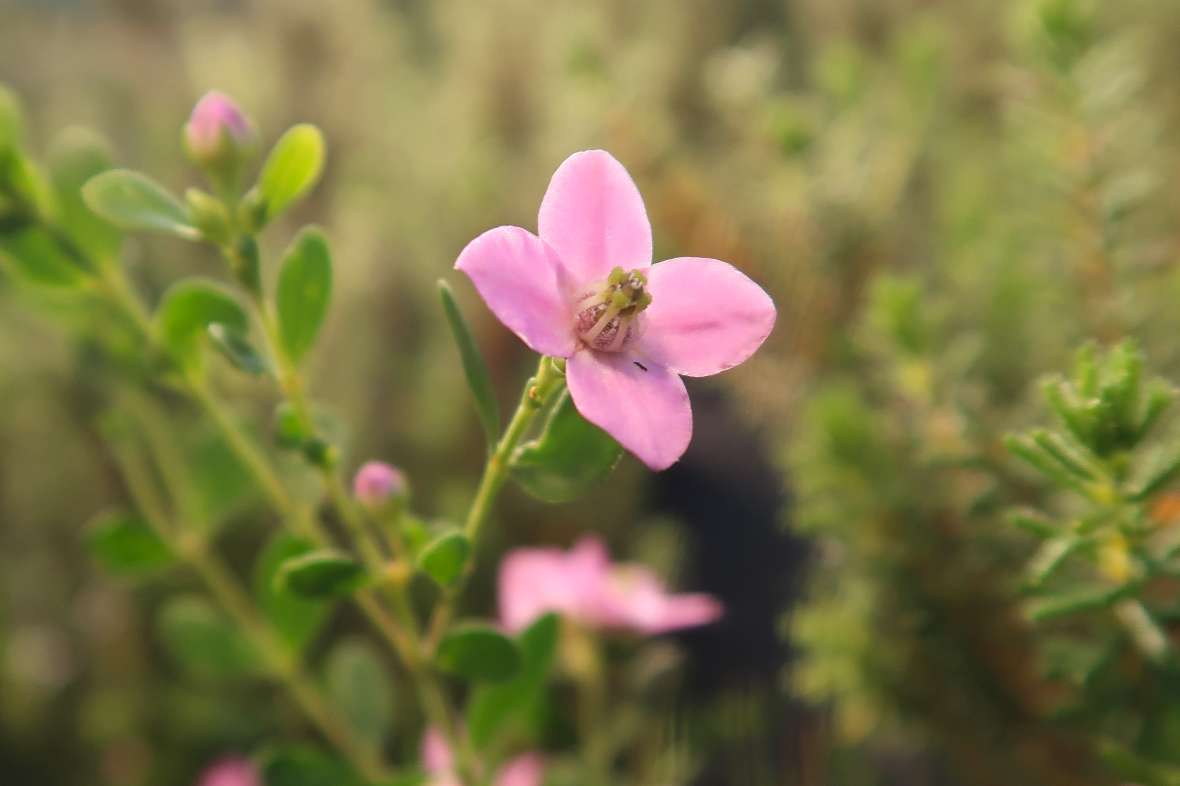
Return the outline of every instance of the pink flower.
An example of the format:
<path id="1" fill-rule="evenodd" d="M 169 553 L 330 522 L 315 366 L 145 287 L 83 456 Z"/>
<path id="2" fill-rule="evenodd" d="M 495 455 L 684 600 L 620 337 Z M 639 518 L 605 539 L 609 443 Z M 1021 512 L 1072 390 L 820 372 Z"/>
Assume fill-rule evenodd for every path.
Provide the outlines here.
<path id="1" fill-rule="evenodd" d="M 380 461 L 371 461 L 366 463 L 357 471 L 353 481 L 353 492 L 355 497 L 361 504 L 371 508 L 379 507 L 394 499 L 404 497 L 407 492 L 407 484 L 403 473 L 395 467 Z"/>
<path id="2" fill-rule="evenodd" d="M 184 141 L 189 154 L 197 163 L 208 166 L 217 164 L 239 152 L 252 150 L 257 141 L 257 134 L 252 124 L 231 98 L 217 91 L 209 91 L 196 105 L 184 130 Z"/>
<path id="3" fill-rule="evenodd" d="M 212 764 L 202 773 L 198 781 L 198 786 L 262 786 L 262 780 L 254 764 L 248 759 L 237 757 L 227 757 Z"/>
<path id="4" fill-rule="evenodd" d="M 585 418 L 603 429 L 654 470 L 665 469 L 681 457 L 691 440 L 692 412 L 681 376 L 709 376 L 742 363 L 759 347 L 772 330 L 777 315 L 772 300 L 759 286 L 729 264 L 713 259 L 682 257 L 652 265 L 652 233 L 641 196 L 622 164 L 602 150 L 572 154 L 556 171 L 540 206 L 539 237 L 519 227 L 501 226 L 476 237 L 461 253 L 455 266 L 467 274 L 496 317 L 532 349 L 544 355 L 567 358 L 567 383 L 575 405 Z"/>
<path id="5" fill-rule="evenodd" d="M 455 774 L 452 753 L 443 735 L 436 728 L 429 728 L 423 738 L 421 755 L 425 770 L 432 778 L 428 786 L 459 786 L 459 781 Z M 506 763 L 496 775 L 493 786 L 541 786 L 543 779 L 543 762 L 539 755 L 530 753 L 518 756 Z"/>
<path id="6" fill-rule="evenodd" d="M 529 548 L 513 550 L 502 562 L 499 575 L 500 622 L 510 631 L 518 632 L 546 613 L 556 612 L 586 627 L 623 630 L 650 635 L 714 622 L 722 615 L 722 606 L 707 594 L 669 594 L 661 580 L 647 568 L 636 564 L 612 564 L 602 542 L 595 538 L 583 538 L 568 552 L 550 548 Z"/>

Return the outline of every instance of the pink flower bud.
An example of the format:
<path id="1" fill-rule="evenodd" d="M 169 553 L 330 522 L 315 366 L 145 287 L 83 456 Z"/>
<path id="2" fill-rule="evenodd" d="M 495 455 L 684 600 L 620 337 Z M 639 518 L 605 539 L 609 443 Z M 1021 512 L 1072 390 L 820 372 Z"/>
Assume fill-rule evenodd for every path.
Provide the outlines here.
<path id="1" fill-rule="evenodd" d="M 363 465 L 355 475 L 353 483 L 354 495 L 359 502 L 367 507 L 378 508 L 392 501 L 402 499 L 407 495 L 408 485 L 402 472 L 391 465 L 378 461 L 370 461 Z"/>
<path id="2" fill-rule="evenodd" d="M 218 91 L 210 91 L 197 103 L 184 130 L 185 145 L 191 160 L 204 167 L 232 166 L 255 152 L 257 145 L 257 133 L 252 123 L 242 112 L 233 100 Z"/>
<path id="3" fill-rule="evenodd" d="M 199 779 L 197 786 L 262 786 L 261 778 L 254 764 L 247 759 L 238 757 L 227 757 L 214 763 L 204 770 Z"/>

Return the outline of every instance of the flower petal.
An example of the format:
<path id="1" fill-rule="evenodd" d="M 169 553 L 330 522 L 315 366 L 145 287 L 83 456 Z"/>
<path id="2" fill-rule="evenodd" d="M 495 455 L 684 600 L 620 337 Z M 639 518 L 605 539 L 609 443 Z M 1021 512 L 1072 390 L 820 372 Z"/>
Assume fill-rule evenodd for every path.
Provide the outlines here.
<path id="1" fill-rule="evenodd" d="M 684 384 L 676 374 L 661 366 L 651 363 L 640 364 L 627 353 L 606 353 L 582 350 L 571 357 L 567 364 L 567 380 L 570 393 L 578 410 L 586 419 L 603 429 L 653 470 L 663 470 L 679 459 L 687 448 L 692 434 L 691 408 Z"/>
<path id="2" fill-rule="evenodd" d="M 538 223 L 540 237 L 556 251 L 569 273 L 574 284 L 586 284 L 605 278 L 613 267 L 620 266 L 625 269 L 646 268 L 652 261 L 652 242 L 651 229 L 640 193 L 624 167 L 606 151 L 592 150 L 573 154 L 562 163 L 553 176 L 540 207 Z"/>
<path id="3" fill-rule="evenodd" d="M 537 353 L 568 358 L 577 346 L 572 309 L 563 289 L 561 265 L 555 252 L 538 237 L 519 227 L 503 226 L 485 232 L 470 242 L 460 254 L 455 267 L 468 275 L 483 299 L 499 320 Z"/>
<path id="4" fill-rule="evenodd" d="M 564 615 L 573 615 L 577 609 L 582 588 L 579 582 L 566 580 L 566 554 L 560 550 L 548 548 L 524 548 L 511 551 L 501 563 L 498 580 L 500 621 L 506 630 L 513 633 L 521 631 L 547 612 L 557 612 Z"/>
<path id="5" fill-rule="evenodd" d="M 638 632 L 650 635 L 712 623 L 721 617 L 723 610 L 721 604 L 712 596 L 702 593 L 668 593 L 660 581 L 651 576 L 628 591 L 629 626 Z"/>
<path id="6" fill-rule="evenodd" d="M 697 377 L 714 374 L 742 363 L 756 351 L 773 329 L 776 317 L 775 304 L 761 287 L 728 263 L 706 258 L 682 257 L 654 264 L 648 272 L 648 288 L 653 300 L 644 313 L 645 327 L 636 352 L 683 375 Z"/>
<path id="7" fill-rule="evenodd" d="M 422 764 L 427 773 L 434 775 L 447 775 L 453 770 L 453 756 L 446 739 L 441 731 L 435 727 L 429 727 L 424 733 L 421 744 L 421 754 Z"/>
<path id="8" fill-rule="evenodd" d="M 500 770 L 495 781 L 495 786 L 542 786 L 544 772 L 543 761 L 540 756 L 534 753 L 526 753 L 512 759 Z"/>

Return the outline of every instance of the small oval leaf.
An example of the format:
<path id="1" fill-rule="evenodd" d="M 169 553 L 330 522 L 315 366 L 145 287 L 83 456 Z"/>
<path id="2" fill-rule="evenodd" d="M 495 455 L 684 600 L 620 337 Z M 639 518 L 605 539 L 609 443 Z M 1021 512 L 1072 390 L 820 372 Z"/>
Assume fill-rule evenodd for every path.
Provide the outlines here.
<path id="1" fill-rule="evenodd" d="M 345 761 L 311 747 L 300 745 L 291 745 L 267 751 L 261 758 L 262 781 L 267 786 L 362 786 L 364 782 Z"/>
<path id="2" fill-rule="evenodd" d="M 310 542 L 289 533 L 279 533 L 270 540 L 257 559 L 253 579 L 254 593 L 261 611 L 292 651 L 298 652 L 311 642 L 327 621 L 332 605 L 318 599 L 312 600 L 295 593 L 278 579 L 279 572 L 287 561 L 313 552 L 314 547 Z"/>
<path id="3" fill-rule="evenodd" d="M 223 613 L 199 596 L 186 595 L 172 599 L 161 610 L 158 621 L 161 638 L 170 655 L 183 667 L 197 676 L 225 679 L 257 673 L 259 664 L 257 655 L 251 645 Z"/>
<path id="4" fill-rule="evenodd" d="M 499 682 L 510 679 L 520 670 L 521 655 L 514 641 L 488 625 L 476 623 L 467 623 L 454 628 L 445 635 L 439 644 L 436 659 L 439 668 L 455 675 L 476 681 Z"/>
<path id="5" fill-rule="evenodd" d="M 276 300 L 281 340 L 286 353 L 293 362 L 298 363 L 312 346 L 326 316 L 332 289 L 332 273 L 330 251 L 325 237 L 318 228 L 306 228 L 299 234 L 286 254 L 278 278 Z"/>
<path id="6" fill-rule="evenodd" d="M 200 240 L 200 233 L 190 222 L 184 206 L 163 187 L 143 174 L 125 169 L 117 169 L 104 172 L 88 180 L 82 190 L 83 199 L 91 210 L 124 230 L 138 230 L 168 233 L 190 240 Z"/>
<path id="7" fill-rule="evenodd" d="M 92 178 L 111 169 L 111 158 L 108 146 L 104 140 L 86 129 L 70 128 L 60 134 L 52 146 L 48 156 L 50 177 L 57 196 L 61 224 L 79 246 L 99 258 L 112 259 L 119 253 L 123 234 L 114 226 L 94 213 L 83 201 L 81 189 Z"/>
<path id="8" fill-rule="evenodd" d="M 325 676 L 329 694 L 343 713 L 351 721 L 353 729 L 371 745 L 379 746 L 390 729 L 393 718 L 392 685 L 384 664 L 371 645 L 363 639 L 353 638 L 342 641 L 329 653 L 325 665 Z"/>
<path id="9" fill-rule="evenodd" d="M 179 281 L 166 292 L 156 313 L 156 320 L 161 340 L 177 360 L 188 366 L 195 366 L 199 361 L 199 342 L 211 325 L 219 324 L 242 333 L 248 331 L 249 321 L 246 313 L 234 296 L 219 284 L 209 280 L 193 278 Z"/>
<path id="10" fill-rule="evenodd" d="M 524 716 L 543 696 L 546 681 L 556 653 L 559 633 L 559 618 L 554 614 L 545 614 L 518 635 L 517 641 L 521 654 L 521 667 L 518 674 L 510 680 L 499 684 L 480 686 L 471 699 L 466 713 L 471 741 L 479 749 L 483 749 L 510 726 Z"/>
<path id="11" fill-rule="evenodd" d="M 617 464 L 622 454 L 620 445 L 603 431 L 583 418 L 577 411 L 567 390 L 554 407 L 540 436 L 520 447 L 511 460 L 511 476 L 529 493 L 542 500 L 553 503 L 568 502 L 581 496 L 606 477 Z"/>
<path id="12" fill-rule="evenodd" d="M 461 576 L 466 568 L 471 549 L 470 541 L 464 533 L 454 530 L 440 535 L 426 545 L 418 556 L 418 567 L 439 585 L 443 587 L 450 586 Z"/>
<path id="13" fill-rule="evenodd" d="M 307 124 L 299 124 L 288 130 L 278 141 L 268 156 L 258 181 L 257 190 L 262 202 L 260 223 L 264 223 L 278 215 L 294 201 L 302 196 L 314 186 L 322 171 L 324 159 L 324 144 L 321 132 L 314 126 Z"/>
<path id="14" fill-rule="evenodd" d="M 115 512 L 100 516 L 87 527 L 86 544 L 92 555 L 108 571 L 116 575 L 137 577 L 152 573 L 173 564 L 175 558 L 171 549 L 140 516 L 126 512 Z"/>
<path id="15" fill-rule="evenodd" d="M 277 578 L 281 585 L 306 598 L 323 598 L 347 596 L 364 585 L 367 577 L 362 565 L 347 555 L 331 550 L 321 549 L 286 560 L 279 570 Z"/>
<path id="16" fill-rule="evenodd" d="M 86 281 L 88 272 L 79 257 L 69 255 L 55 239 L 42 227 L 33 226 L 0 236 L 0 261 L 8 264 L 15 275 L 35 285 L 64 289 L 78 287 Z"/>

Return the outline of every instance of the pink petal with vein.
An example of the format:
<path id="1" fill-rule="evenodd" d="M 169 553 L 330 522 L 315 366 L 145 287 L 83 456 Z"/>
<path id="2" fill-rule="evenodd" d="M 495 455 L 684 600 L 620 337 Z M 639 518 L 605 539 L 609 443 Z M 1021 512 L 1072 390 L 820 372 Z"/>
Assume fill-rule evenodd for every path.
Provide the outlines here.
<path id="1" fill-rule="evenodd" d="M 679 459 L 687 448 L 692 435 L 692 413 L 686 389 L 678 375 L 655 363 L 641 362 L 626 353 L 606 353 L 583 350 L 572 356 L 567 363 L 567 383 L 577 409 L 586 419 L 603 429 L 653 470 L 663 470 Z"/>
<path id="2" fill-rule="evenodd" d="M 500 321 L 515 333 L 532 349 L 540 354 L 567 357 L 576 349 L 572 309 L 563 287 L 561 264 L 555 252 L 535 235 L 519 227 L 504 226 L 487 231 L 471 241 L 461 253 L 454 267 L 468 274 L 481 296 Z"/>
<path id="3" fill-rule="evenodd" d="M 684 257 L 657 263 L 648 272 L 648 290 L 652 296 L 652 303 L 644 313 L 646 325 L 636 352 L 682 375 L 697 377 L 712 375 L 742 363 L 752 355 L 769 335 L 775 323 L 776 309 L 771 299 L 761 287 L 728 263 L 706 258 Z"/>
<path id="4" fill-rule="evenodd" d="M 538 221 L 539 235 L 556 251 L 575 284 L 586 284 L 605 278 L 613 267 L 620 266 L 625 269 L 646 268 L 652 261 L 652 233 L 642 198 L 634 182 L 622 164 L 605 151 L 591 150 L 573 154 L 563 162 L 553 176 L 540 208 Z"/>

